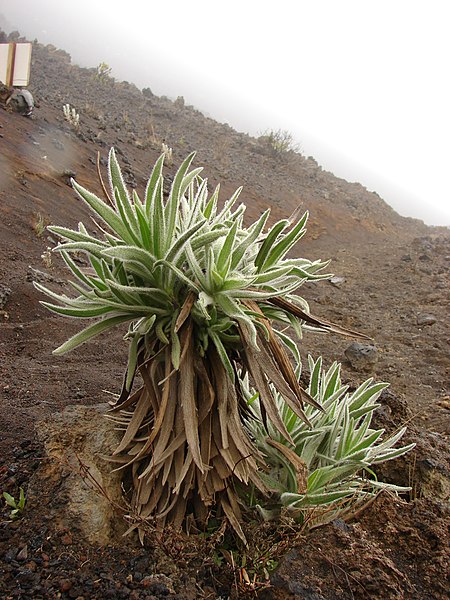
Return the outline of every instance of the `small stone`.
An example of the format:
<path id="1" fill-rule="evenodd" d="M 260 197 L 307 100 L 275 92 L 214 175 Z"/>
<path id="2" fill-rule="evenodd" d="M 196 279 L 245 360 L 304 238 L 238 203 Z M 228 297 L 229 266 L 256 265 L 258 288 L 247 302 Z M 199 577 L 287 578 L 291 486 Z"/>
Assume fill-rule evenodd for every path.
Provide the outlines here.
<path id="1" fill-rule="evenodd" d="M 0 310 L 4 309 L 6 305 L 11 294 L 11 289 L 8 287 L 2 284 L 0 284 Z"/>
<path id="2" fill-rule="evenodd" d="M 54 280 L 53 276 L 49 274 L 29 266 L 26 278 L 27 278 L 27 281 L 40 283 L 49 282 L 53 282 Z"/>
<path id="3" fill-rule="evenodd" d="M 450 410 L 450 397 L 448 396 L 446 396 L 440 399 L 436 402 L 438 406 L 442 407 L 442 408 Z"/>
<path id="4" fill-rule="evenodd" d="M 172 581 L 170 578 L 163 574 L 156 574 L 144 577 L 141 582 L 141 585 L 153 594 L 166 595 L 175 593 L 174 592 Z"/>
<path id="5" fill-rule="evenodd" d="M 18 548 L 14 547 L 12 547 L 5 553 L 5 557 L 4 557 L 6 562 L 9 563 L 15 559 L 19 551 Z"/>
<path id="6" fill-rule="evenodd" d="M 28 556 L 28 548 L 26 544 L 18 553 L 16 559 L 19 561 L 23 561 L 27 560 Z"/>
<path id="7" fill-rule="evenodd" d="M 59 588 L 61 592 L 65 592 L 69 591 L 72 587 L 73 584 L 72 583 L 69 579 L 64 579 L 59 581 Z"/>
<path id="8" fill-rule="evenodd" d="M 357 371 L 370 371 L 378 361 L 378 350 L 374 345 L 358 343 L 359 342 L 353 342 L 345 351 L 345 355 L 352 367 Z"/>
<path id="9" fill-rule="evenodd" d="M 61 537 L 61 541 L 63 545 L 72 545 L 73 542 L 72 537 L 70 534 L 71 533 L 66 533 Z"/>
<path id="10" fill-rule="evenodd" d="M 35 572 L 37 568 L 37 566 L 36 562 L 32 561 L 26 563 L 25 567 L 30 570 L 30 571 Z"/>
<path id="11" fill-rule="evenodd" d="M 330 283 L 336 287 L 338 287 L 343 283 L 346 281 L 345 277 L 339 276 L 334 276 L 329 279 Z"/>
<path id="12" fill-rule="evenodd" d="M 39 584 L 40 580 L 40 575 L 31 571 L 27 568 L 21 568 L 19 572 L 16 576 L 16 580 L 20 587 L 28 589 L 32 588 L 34 586 Z"/>
<path id="13" fill-rule="evenodd" d="M 430 326 L 436 323 L 437 319 L 435 315 L 427 313 L 419 313 L 416 318 L 418 327 L 419 326 Z"/>

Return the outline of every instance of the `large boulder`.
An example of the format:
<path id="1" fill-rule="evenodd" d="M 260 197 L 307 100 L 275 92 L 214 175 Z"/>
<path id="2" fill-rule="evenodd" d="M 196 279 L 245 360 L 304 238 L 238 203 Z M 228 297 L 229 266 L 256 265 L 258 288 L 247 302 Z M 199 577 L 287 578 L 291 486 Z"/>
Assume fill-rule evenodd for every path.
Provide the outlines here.
<path id="1" fill-rule="evenodd" d="M 42 504 L 59 527 L 79 530 L 80 534 L 91 543 L 101 546 L 118 540 L 125 530 L 125 523 L 121 515 L 123 504 L 121 484 L 121 472 L 113 472 L 114 465 L 107 460 L 117 445 L 119 436 L 112 422 L 104 417 L 108 405 L 102 404 L 93 407 L 79 406 L 69 406 L 61 413 L 57 413 L 37 423 L 37 434 L 44 447 L 47 458 L 37 472 L 29 490 L 29 495 Z"/>

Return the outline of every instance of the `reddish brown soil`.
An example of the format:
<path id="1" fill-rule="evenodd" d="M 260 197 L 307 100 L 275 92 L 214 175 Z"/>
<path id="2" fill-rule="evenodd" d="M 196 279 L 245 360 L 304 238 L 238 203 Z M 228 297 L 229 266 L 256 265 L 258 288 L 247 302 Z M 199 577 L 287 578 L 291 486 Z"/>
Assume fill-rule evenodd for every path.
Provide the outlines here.
<path id="1" fill-rule="evenodd" d="M 105 390 L 118 391 L 127 355 L 119 332 L 86 345 L 82 350 L 55 359 L 50 351 L 81 327 L 77 322 L 53 316 L 39 305 L 40 295 L 32 286 L 32 268 L 40 270 L 56 291 L 66 289 L 64 269 L 56 257 L 46 268 L 40 255 L 56 241 L 38 228 L 37 221 L 72 226 L 80 220 L 90 223 L 90 217 L 67 184 L 73 172 L 80 183 L 100 193 L 95 164 L 98 149 L 104 159 L 111 144 L 117 148 L 130 184 L 142 193 L 150 166 L 159 154 L 162 138 L 174 147 L 174 165 L 192 149 L 198 149 L 196 164 L 203 164 L 212 185 L 221 180 L 223 199 L 244 183 L 243 201 L 248 205 L 249 219 L 273 205 L 273 219 L 290 214 L 300 200 L 311 213 L 309 233 L 296 251 L 310 258 L 332 258 L 331 270 L 345 279 L 336 285 L 325 282 L 303 288 L 314 313 L 374 337 L 380 356 L 372 376 L 392 383 L 376 418 L 390 431 L 409 421 L 408 439 L 418 443 L 412 454 L 379 470 L 381 478 L 413 487 L 413 493 L 401 501 L 382 496 L 353 523 L 336 522 L 309 534 L 287 553 L 272 578 L 272 587 L 259 592 L 263 598 L 353 598 L 438 599 L 447 597 L 448 525 L 448 440 L 450 404 L 446 384 L 449 364 L 446 319 L 450 238 L 447 230 L 427 227 L 418 221 L 401 218 L 376 195 L 321 170 L 313 160 L 292 154 L 275 157 L 263 143 L 204 117 L 198 111 L 157 97 L 146 98 L 131 84 L 97 81 L 92 71 L 73 67 L 64 52 L 38 46 L 34 47 L 31 90 L 39 104 L 33 120 L 0 111 L 0 284 L 12 290 L 0 316 L 0 490 L 17 496 L 20 485 L 25 488 L 44 457 L 33 433 L 36 420 L 74 403 L 93 404 L 105 401 Z M 50 490 L 41 490 L 43 495 L 30 497 L 23 519 L 11 524 L 4 508 L 0 530 L 0 596 L 7 598 L 174 598 L 255 597 L 256 593 L 239 586 L 231 568 L 216 569 L 198 557 L 172 557 L 166 565 L 153 546 L 142 549 L 129 545 L 99 549 L 86 545 L 74 530 L 59 531 L 42 501 Z M 322 354 L 329 365 L 333 360 L 344 361 L 344 378 L 354 384 L 367 376 L 352 371 L 343 354 L 349 340 L 306 334 L 302 343 L 303 353 Z M 63 120 L 62 105 L 68 102 L 80 111 L 81 128 L 77 133 Z M 435 324 L 418 327 L 417 317 L 421 312 L 434 314 Z M 153 573 L 164 573 L 169 579 L 147 579 Z"/>

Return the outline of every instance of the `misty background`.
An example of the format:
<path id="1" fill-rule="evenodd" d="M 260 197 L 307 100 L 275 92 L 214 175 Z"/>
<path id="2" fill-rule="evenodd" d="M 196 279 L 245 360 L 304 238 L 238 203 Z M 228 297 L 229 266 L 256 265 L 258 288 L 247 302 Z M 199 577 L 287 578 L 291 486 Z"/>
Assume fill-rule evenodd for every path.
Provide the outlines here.
<path id="1" fill-rule="evenodd" d="M 228 0 L 222 3 L 203 0 L 160 2 L 79 0 L 74 4 L 51 0 L 0 0 L 0 27 L 8 32 L 18 30 L 31 41 L 50 43 L 71 53 L 73 63 L 93 68 L 103 61 L 112 67 L 112 76 L 135 83 L 139 88 L 148 87 L 157 95 L 180 96 L 210 117 L 256 137 L 268 129 L 289 130 L 305 156 L 313 156 L 322 167 L 349 181 L 357 181 L 378 194 L 400 214 L 419 218 L 431 225 L 450 225 L 450 200 L 448 172 L 450 129 L 448 67 L 450 40 L 447 29 L 450 6 L 446 0 L 379 0 L 375 3 L 356 0 L 288 1 Z"/>

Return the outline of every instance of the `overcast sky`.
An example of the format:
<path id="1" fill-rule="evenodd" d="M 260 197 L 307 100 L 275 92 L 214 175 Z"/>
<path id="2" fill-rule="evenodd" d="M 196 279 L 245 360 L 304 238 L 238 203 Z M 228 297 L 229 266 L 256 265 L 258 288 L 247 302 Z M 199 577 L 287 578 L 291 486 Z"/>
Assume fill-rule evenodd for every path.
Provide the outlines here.
<path id="1" fill-rule="evenodd" d="M 446 0 L 272 0 L 172 0 L 165 2 L 130 0 L 79 0 L 70 3 L 59 0 L 0 0 L 0 15 L 12 27 L 28 37 L 63 48 L 71 54 L 73 63 L 93 67 L 104 61 L 113 68 L 113 76 L 150 88 L 156 95 L 184 96 L 186 102 L 240 131 L 256 135 L 269 128 L 290 130 L 306 156 L 312 155 L 326 169 L 350 181 L 357 181 L 379 194 L 402 215 L 419 217 L 429 224 L 450 225 L 450 131 L 449 30 L 450 2 Z"/>

